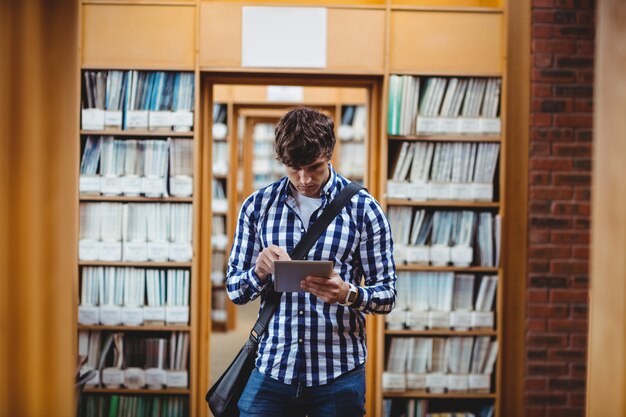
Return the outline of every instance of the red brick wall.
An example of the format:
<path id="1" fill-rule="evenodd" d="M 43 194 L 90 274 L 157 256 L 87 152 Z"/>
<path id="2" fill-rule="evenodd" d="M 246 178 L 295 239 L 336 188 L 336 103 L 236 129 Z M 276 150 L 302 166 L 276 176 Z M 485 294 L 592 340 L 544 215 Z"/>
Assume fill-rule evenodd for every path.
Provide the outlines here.
<path id="1" fill-rule="evenodd" d="M 525 417 L 584 417 L 587 336 L 590 203 L 590 182 L 592 158 L 592 105 L 595 25 L 595 5 L 593 0 L 532 0 L 531 134 L 529 159 L 529 230 L 526 335 Z"/>

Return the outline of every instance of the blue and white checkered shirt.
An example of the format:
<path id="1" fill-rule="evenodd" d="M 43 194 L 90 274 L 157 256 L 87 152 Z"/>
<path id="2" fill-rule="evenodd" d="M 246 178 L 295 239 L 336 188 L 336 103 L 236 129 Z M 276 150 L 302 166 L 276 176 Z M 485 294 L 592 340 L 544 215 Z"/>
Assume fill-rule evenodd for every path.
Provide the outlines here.
<path id="1" fill-rule="evenodd" d="M 365 190 L 361 190 L 330 224 L 308 254 L 308 260 L 331 260 L 335 262 L 335 269 L 343 279 L 358 287 L 358 297 L 351 307 L 326 303 L 307 292 L 283 293 L 280 303 L 260 341 L 256 364 L 260 372 L 286 384 L 301 383 L 310 386 L 323 385 L 365 362 L 367 356 L 364 313 L 388 313 L 394 308 L 396 295 L 395 283 L 396 279 L 391 232 L 387 218 L 377 201 Z M 303 225 L 297 213 L 296 204 L 288 178 L 284 178 L 252 194 L 244 203 L 240 212 L 227 272 L 227 295 L 237 304 L 244 304 L 258 297 L 264 288 L 274 280 L 271 274 L 264 283 L 254 273 L 256 258 L 263 248 L 275 244 L 290 253 L 306 231 L 307 225 Z M 330 177 L 321 194 L 322 206 L 311 216 L 310 225 L 318 218 L 324 208 L 349 182 L 329 165 Z M 360 286 L 362 277 L 366 278 L 364 286 Z"/>

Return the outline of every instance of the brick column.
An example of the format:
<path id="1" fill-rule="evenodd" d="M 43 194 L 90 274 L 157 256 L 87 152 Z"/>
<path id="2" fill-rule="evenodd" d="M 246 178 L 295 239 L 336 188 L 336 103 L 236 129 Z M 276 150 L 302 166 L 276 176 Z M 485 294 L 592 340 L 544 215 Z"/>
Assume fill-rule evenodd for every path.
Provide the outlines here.
<path id="1" fill-rule="evenodd" d="M 595 22 L 595 5 L 593 0 L 532 0 L 531 132 L 529 156 L 529 229 L 526 336 L 525 417 L 584 417 L 587 338 L 590 204 L 592 151 L 593 79 Z"/>

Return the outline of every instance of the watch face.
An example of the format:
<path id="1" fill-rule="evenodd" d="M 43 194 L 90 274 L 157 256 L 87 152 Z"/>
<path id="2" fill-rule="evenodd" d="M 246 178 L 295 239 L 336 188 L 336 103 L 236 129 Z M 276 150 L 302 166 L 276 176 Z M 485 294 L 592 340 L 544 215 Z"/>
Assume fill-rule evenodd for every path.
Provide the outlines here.
<path id="1" fill-rule="evenodd" d="M 352 290 L 349 293 L 348 298 L 348 302 L 352 303 L 353 302 L 354 302 L 357 296 L 357 292 Z"/>

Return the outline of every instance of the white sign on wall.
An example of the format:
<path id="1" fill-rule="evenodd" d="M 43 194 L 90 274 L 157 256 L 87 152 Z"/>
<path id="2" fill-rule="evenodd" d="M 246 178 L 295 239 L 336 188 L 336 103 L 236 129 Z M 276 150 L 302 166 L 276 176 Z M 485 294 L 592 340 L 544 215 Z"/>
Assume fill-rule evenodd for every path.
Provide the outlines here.
<path id="1" fill-rule="evenodd" d="M 282 68 L 326 68 L 327 40 L 327 8 L 295 7 L 264 7 L 250 6 L 243 7 L 242 20 L 242 66 L 247 67 Z"/>

